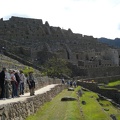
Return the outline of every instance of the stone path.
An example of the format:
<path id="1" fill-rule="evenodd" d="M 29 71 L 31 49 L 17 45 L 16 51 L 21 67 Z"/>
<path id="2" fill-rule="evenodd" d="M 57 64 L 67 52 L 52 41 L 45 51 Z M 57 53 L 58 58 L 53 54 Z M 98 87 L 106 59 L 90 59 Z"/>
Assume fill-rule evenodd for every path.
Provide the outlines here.
<path id="1" fill-rule="evenodd" d="M 21 96 L 17 98 L 13 98 L 4 100 L 0 100 L 0 105 L 11 103 L 20 101 L 24 101 L 26 99 L 30 97 L 34 97 L 35 96 L 30 96 L 30 93 L 26 93 L 23 95 L 19 95 Z M 40 89 L 35 91 L 35 95 L 40 94 L 42 94 L 48 91 L 52 88 L 53 88 L 57 85 L 59 84 L 50 84 L 52 85 L 48 85 Z"/>

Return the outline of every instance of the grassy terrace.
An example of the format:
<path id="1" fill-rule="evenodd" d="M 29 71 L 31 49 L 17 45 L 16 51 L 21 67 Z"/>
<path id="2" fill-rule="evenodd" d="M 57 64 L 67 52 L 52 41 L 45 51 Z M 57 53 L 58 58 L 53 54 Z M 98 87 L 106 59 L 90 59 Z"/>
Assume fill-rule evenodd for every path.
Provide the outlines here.
<path id="1" fill-rule="evenodd" d="M 99 86 L 99 88 L 103 89 L 107 89 L 116 90 L 120 91 L 117 87 L 120 86 L 120 80 L 118 80 L 114 82 L 110 82 L 106 85 L 102 84 L 104 85 Z"/>
<path id="2" fill-rule="evenodd" d="M 106 86 L 110 87 L 114 87 L 120 85 L 120 80 L 113 82 L 111 82 Z"/>
<path id="3" fill-rule="evenodd" d="M 111 120 L 111 119 L 110 115 L 113 114 L 116 116 L 117 120 L 120 120 L 120 110 L 116 108 L 109 102 L 104 100 L 100 100 L 96 94 L 92 92 L 87 91 L 83 91 L 83 95 L 76 101 L 67 101 L 65 102 L 61 101 L 61 98 L 67 96 L 75 97 L 78 98 L 76 92 L 81 88 L 79 87 L 74 90 L 76 91 L 69 91 L 65 90 L 63 91 L 54 98 L 53 98 L 51 102 L 48 102 L 43 105 L 38 111 L 37 113 L 33 115 L 28 117 L 26 120 Z M 85 101 L 86 103 L 85 105 L 81 103 L 83 102 L 81 101 Z M 99 102 L 96 100 L 99 99 Z"/>

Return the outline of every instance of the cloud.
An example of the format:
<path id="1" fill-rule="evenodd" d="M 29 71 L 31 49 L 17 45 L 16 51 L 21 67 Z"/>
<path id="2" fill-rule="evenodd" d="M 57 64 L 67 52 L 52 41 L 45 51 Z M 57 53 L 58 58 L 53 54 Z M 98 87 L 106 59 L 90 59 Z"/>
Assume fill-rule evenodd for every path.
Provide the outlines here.
<path id="1" fill-rule="evenodd" d="M 118 29 L 119 31 L 120 29 L 120 24 L 119 22 Z"/>
<path id="2" fill-rule="evenodd" d="M 7 16 L 3 16 L 5 17 L 2 19 L 7 20 L 10 18 L 12 17 L 10 16 L 17 16 L 26 18 L 30 18 L 30 16 L 23 14 L 15 13 L 13 13 Z"/>
<path id="3" fill-rule="evenodd" d="M 0 17 L 6 19 L 7 19 L 11 16 L 17 16 L 33 18 L 41 19 L 44 21 L 48 21 L 51 26 L 58 26 L 65 29 L 71 28 L 72 32 L 79 33 L 88 35 L 92 35 L 96 37 L 101 37 L 99 36 L 115 38 L 113 37 L 117 36 L 115 37 L 120 37 L 120 33 L 118 31 L 118 26 L 120 21 L 120 17 L 119 13 L 120 9 L 120 0 L 0 0 L 0 12 L 1 10 Z"/>

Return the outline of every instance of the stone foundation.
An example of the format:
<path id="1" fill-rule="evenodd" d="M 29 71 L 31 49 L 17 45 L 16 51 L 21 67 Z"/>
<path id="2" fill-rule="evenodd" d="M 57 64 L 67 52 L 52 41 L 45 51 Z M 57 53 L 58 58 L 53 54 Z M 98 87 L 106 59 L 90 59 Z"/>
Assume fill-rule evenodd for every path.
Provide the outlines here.
<path id="1" fill-rule="evenodd" d="M 25 99 L 27 100 L 12 103 L 4 104 L 5 105 L 0 105 L 0 120 L 25 120 L 26 117 L 33 114 L 46 102 L 48 102 L 59 93 L 64 89 L 65 89 L 65 86 L 63 85 L 58 85 L 56 86 L 49 91 L 44 92 L 46 93 L 36 95 L 32 97 Z"/>

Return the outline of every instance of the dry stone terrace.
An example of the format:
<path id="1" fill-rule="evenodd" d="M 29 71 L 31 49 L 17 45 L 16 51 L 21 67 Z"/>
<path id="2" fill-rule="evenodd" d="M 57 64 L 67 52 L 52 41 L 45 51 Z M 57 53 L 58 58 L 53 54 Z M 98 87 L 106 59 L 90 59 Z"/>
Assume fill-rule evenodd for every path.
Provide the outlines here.
<path id="1" fill-rule="evenodd" d="M 50 85 L 48 85 L 36 91 L 36 95 L 31 97 L 30 98 L 29 93 L 25 93 L 25 95 L 24 95 L 19 98 L 12 99 L 8 100 L 0 100 L 0 119 L 3 120 L 25 120 L 26 117 L 30 115 L 35 113 L 39 108 L 39 107 L 43 105 L 44 103 L 49 101 L 64 89 L 65 89 L 65 86 L 64 85 L 52 84 Z"/>
<path id="2" fill-rule="evenodd" d="M 43 23 L 41 19 L 38 19 L 24 18 L 12 16 L 9 20 L 5 21 L 2 18 L 0 21 L 0 35 L 1 47 L 5 47 L 7 52 L 8 51 L 26 60 L 28 60 L 34 63 L 35 64 L 39 65 L 44 64 L 42 63 L 51 57 L 51 56 L 56 55 L 56 56 L 67 60 L 74 65 L 75 65 L 80 68 L 77 71 L 75 67 L 72 71 L 76 71 L 74 74 L 77 76 L 82 76 L 79 71 L 80 69 L 84 74 L 82 75 L 89 77 L 93 77 L 93 76 L 94 70 L 95 72 L 97 68 L 101 68 L 105 69 L 108 68 L 108 73 L 104 73 L 101 69 L 97 74 L 101 77 L 106 75 L 104 74 L 111 74 L 116 75 L 120 74 L 117 72 L 116 74 L 117 69 L 113 74 L 109 68 L 112 68 L 113 72 L 114 70 L 113 66 L 114 67 L 119 67 L 120 59 L 120 54 L 119 50 L 113 48 L 105 44 L 98 42 L 97 38 L 92 37 L 94 36 L 90 36 L 74 33 L 73 33 L 71 29 L 66 30 L 59 27 L 56 27 L 50 26 L 48 22 Z M 86 74 L 83 72 L 86 71 Z M 94 76 L 97 77 L 96 74 Z"/>
<path id="3" fill-rule="evenodd" d="M 8 104 L 17 102 L 21 101 L 25 101 L 26 99 L 31 97 L 29 92 L 27 93 L 23 94 L 25 95 L 20 95 L 20 97 L 8 99 L 2 100 L 0 100 L 0 105 Z M 44 93 L 51 90 L 53 88 L 59 84 L 50 84 L 52 85 L 48 85 L 39 89 L 35 91 L 35 95 L 43 94 Z M 33 96 L 32 95 L 32 97 L 33 97 Z"/>
<path id="4" fill-rule="evenodd" d="M 18 98 L 14 98 L 2 100 L 0 100 L 0 119 L 9 120 L 23 120 L 29 115 L 35 113 L 38 108 L 47 101 L 49 101 L 56 95 L 64 89 L 64 86 L 58 85 L 61 83 L 60 79 L 56 78 L 53 79 L 46 76 L 42 76 L 40 72 L 41 71 L 39 71 L 35 69 L 34 72 L 35 77 L 36 81 L 36 89 L 35 96 L 30 97 L 29 89 L 27 84 L 25 84 L 25 91 L 26 93 Z M 18 69 L 18 70 L 22 69 L 26 67 L 26 65 L 24 65 L 17 61 L 6 56 L 2 54 L 0 54 L 0 66 L 2 71 L 2 67 L 5 67 L 9 69 Z"/>

